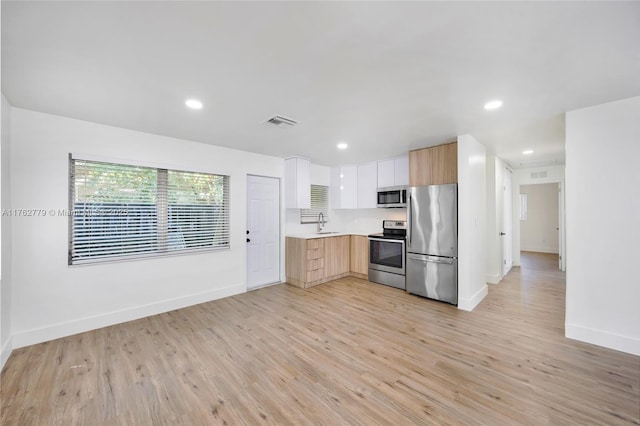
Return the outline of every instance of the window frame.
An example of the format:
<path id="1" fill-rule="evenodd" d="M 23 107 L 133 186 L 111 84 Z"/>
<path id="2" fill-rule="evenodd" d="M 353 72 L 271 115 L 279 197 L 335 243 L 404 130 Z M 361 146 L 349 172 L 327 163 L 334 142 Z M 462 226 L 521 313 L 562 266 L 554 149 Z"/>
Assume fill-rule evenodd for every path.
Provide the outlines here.
<path id="1" fill-rule="evenodd" d="M 300 209 L 300 224 L 318 224 L 318 214 L 322 211 L 324 218 L 325 222 L 329 222 L 329 200 L 330 190 L 329 186 L 312 184 L 310 185 L 311 199 L 311 208 L 307 209 Z M 314 197 L 313 192 L 314 187 L 318 188 L 322 188 L 326 192 L 321 196 L 326 199 L 326 206 L 314 207 L 313 205 L 314 201 Z M 311 212 L 315 210 L 317 212 L 314 216 Z"/>
<path id="2" fill-rule="evenodd" d="M 68 217 L 68 266 L 73 267 L 109 263 L 115 263 L 175 256 L 207 253 L 231 249 L 231 176 L 226 174 L 199 171 L 187 169 L 169 165 L 153 164 L 110 158 L 103 158 L 79 155 L 69 153 L 68 172 L 68 203 L 69 209 L 66 213 Z M 74 245 L 74 220 L 76 206 L 74 202 L 75 188 L 74 166 L 76 161 L 90 163 L 99 163 L 125 167 L 154 169 L 157 174 L 164 173 L 165 179 L 170 172 L 189 173 L 222 177 L 223 204 L 203 204 L 203 206 L 222 206 L 222 216 L 218 215 L 214 220 L 221 220 L 223 224 L 220 228 L 226 240 L 226 244 L 213 246 L 171 249 L 168 245 L 157 246 L 153 252 L 134 252 L 130 254 L 98 256 L 80 259 L 73 255 Z M 158 200 L 161 190 L 156 186 L 156 203 L 158 207 L 156 221 L 156 239 L 166 241 L 171 238 L 171 234 L 167 225 L 170 219 L 170 202 L 167 196 L 168 187 L 164 186 L 165 195 L 163 204 Z M 164 234 L 160 235 L 161 228 Z M 161 217 L 162 212 L 165 216 Z"/>

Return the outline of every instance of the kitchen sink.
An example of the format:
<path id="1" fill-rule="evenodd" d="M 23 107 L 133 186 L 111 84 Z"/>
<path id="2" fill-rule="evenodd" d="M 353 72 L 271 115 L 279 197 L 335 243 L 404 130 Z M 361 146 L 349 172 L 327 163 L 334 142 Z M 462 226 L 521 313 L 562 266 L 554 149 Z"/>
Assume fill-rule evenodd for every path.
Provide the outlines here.
<path id="1" fill-rule="evenodd" d="M 340 232 L 332 231 L 322 231 L 320 232 L 316 232 L 316 234 L 320 235 L 333 234 L 337 234 Z"/>

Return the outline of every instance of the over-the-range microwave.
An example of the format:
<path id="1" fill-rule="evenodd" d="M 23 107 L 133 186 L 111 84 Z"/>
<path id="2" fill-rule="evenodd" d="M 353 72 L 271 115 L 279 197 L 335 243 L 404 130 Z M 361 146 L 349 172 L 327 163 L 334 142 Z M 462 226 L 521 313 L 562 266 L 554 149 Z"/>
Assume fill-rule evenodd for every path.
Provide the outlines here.
<path id="1" fill-rule="evenodd" d="M 395 186 L 393 187 L 386 187 L 378 188 L 377 193 L 377 207 L 382 208 L 405 208 L 407 205 L 407 186 Z"/>

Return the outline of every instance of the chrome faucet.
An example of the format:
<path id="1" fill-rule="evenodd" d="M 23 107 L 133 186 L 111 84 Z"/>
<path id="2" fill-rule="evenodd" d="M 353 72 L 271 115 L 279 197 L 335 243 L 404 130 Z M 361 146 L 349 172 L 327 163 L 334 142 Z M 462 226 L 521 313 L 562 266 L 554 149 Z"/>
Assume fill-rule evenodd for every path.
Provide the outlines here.
<path id="1" fill-rule="evenodd" d="M 324 219 L 324 215 L 321 211 L 318 215 L 317 230 L 317 232 L 321 232 L 326 224 L 325 217 Z"/>

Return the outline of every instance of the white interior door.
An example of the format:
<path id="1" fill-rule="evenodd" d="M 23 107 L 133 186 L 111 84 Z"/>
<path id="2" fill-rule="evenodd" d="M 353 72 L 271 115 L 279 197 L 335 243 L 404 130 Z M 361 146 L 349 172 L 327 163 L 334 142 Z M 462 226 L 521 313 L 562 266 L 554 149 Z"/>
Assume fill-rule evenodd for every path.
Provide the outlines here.
<path id="1" fill-rule="evenodd" d="M 503 210 L 503 224 L 501 233 L 502 237 L 503 269 L 503 276 L 507 274 L 513 265 L 513 210 L 512 203 L 513 199 L 512 190 L 512 173 L 510 169 L 505 168 L 504 179 Z"/>
<path id="2" fill-rule="evenodd" d="M 257 176 L 247 176 L 247 285 L 248 289 L 252 289 L 280 281 L 280 179 Z"/>

